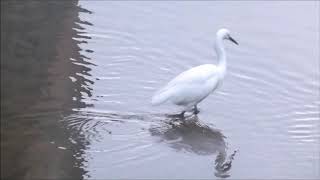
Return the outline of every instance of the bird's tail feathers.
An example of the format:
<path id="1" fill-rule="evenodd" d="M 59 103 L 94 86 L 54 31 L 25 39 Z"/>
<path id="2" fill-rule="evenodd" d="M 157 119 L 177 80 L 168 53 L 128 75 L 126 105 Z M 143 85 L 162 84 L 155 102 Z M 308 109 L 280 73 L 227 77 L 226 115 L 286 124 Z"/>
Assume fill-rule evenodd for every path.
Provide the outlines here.
<path id="1" fill-rule="evenodd" d="M 159 105 L 167 101 L 171 95 L 171 91 L 169 90 L 161 90 L 157 92 L 156 92 L 154 96 L 152 98 L 152 102 L 151 100 L 152 105 Z"/>

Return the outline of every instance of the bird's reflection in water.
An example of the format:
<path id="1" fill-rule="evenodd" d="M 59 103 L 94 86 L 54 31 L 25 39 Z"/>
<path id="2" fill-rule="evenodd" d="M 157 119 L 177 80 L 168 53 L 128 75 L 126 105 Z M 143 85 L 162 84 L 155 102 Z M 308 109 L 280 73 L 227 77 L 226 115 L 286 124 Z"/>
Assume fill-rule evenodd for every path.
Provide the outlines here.
<path id="1" fill-rule="evenodd" d="M 196 115 L 184 118 L 179 116 L 175 116 L 169 115 L 165 121 L 161 124 L 159 126 L 153 127 L 150 130 L 151 135 L 161 137 L 161 141 L 167 143 L 170 147 L 175 149 L 178 151 L 185 151 L 198 154 L 199 155 L 214 155 L 215 157 L 214 163 L 215 169 L 215 176 L 218 177 L 225 178 L 230 176 L 229 174 L 231 167 L 232 161 L 235 155 L 236 151 L 228 157 L 227 152 L 226 138 L 220 130 L 210 127 L 207 125 L 202 123 Z"/>

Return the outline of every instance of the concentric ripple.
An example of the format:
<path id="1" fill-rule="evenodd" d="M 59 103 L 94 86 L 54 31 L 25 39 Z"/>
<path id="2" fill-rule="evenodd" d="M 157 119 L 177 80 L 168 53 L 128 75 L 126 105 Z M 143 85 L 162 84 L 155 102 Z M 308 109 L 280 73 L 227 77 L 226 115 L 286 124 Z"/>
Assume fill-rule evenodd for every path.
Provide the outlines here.
<path id="1" fill-rule="evenodd" d="M 85 155 L 88 177 L 95 178 L 107 177 L 114 178 L 209 178 L 216 177 L 247 178 L 319 178 L 319 157 L 320 121 L 319 98 L 320 80 L 318 55 L 319 44 L 315 37 L 320 28 L 316 26 L 317 9 L 314 3 L 296 2 L 290 5 L 280 1 L 278 5 L 265 2 L 265 6 L 253 2 L 242 5 L 235 2 L 230 3 L 190 2 L 168 4 L 160 2 L 110 2 L 96 1 L 92 2 L 81 1 L 80 4 L 91 10 L 93 14 L 80 14 L 80 19 L 92 23 L 77 29 L 82 35 L 74 38 L 85 43 L 80 44 L 83 54 L 91 64 L 90 81 L 86 83 L 92 90 L 92 96 L 87 96 L 82 100 L 93 106 L 73 110 L 73 114 L 62 119 L 68 127 L 75 130 L 89 141 Z M 222 27 L 228 27 L 240 45 L 236 46 L 226 41 L 226 49 L 228 60 L 227 74 L 221 88 L 210 96 L 200 104 L 200 114 L 196 117 L 197 121 L 181 121 L 169 115 L 177 112 L 174 106 L 167 105 L 151 108 L 150 101 L 153 93 L 182 71 L 201 64 L 217 62 L 214 50 L 215 31 Z M 75 82 L 82 76 L 70 76 L 71 80 Z M 264 7 L 268 7 L 273 13 L 260 13 L 265 11 Z M 227 169 L 226 174 L 214 172 L 222 169 Z M 214 163 L 218 159 L 222 159 L 219 168 Z M 301 5 L 309 10 L 301 11 Z"/>

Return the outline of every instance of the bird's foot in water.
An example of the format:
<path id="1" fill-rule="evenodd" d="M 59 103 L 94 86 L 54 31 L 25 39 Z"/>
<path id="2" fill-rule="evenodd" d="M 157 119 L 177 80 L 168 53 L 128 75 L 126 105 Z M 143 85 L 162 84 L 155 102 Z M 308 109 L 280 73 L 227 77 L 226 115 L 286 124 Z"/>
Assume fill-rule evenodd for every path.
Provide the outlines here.
<path id="1" fill-rule="evenodd" d="M 186 111 L 183 111 L 179 114 L 178 115 L 183 118 L 185 114 Z"/>
<path id="2" fill-rule="evenodd" d="M 194 106 L 193 112 L 196 116 L 200 111 L 197 107 L 198 106 Z"/>
<path id="3" fill-rule="evenodd" d="M 178 120 L 184 120 L 184 119 L 192 117 L 197 115 L 200 111 L 196 108 L 191 111 L 182 111 L 181 113 L 177 114 L 168 115 L 168 117 Z"/>

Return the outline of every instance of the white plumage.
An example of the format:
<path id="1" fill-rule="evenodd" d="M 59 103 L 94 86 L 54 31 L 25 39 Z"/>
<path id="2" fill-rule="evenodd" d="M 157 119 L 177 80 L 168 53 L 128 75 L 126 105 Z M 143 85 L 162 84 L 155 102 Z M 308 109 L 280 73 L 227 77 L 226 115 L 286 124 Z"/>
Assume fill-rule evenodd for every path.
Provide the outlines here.
<path id="1" fill-rule="evenodd" d="M 172 80 L 164 87 L 155 93 L 152 99 L 152 105 L 158 105 L 164 103 L 168 101 L 180 106 L 184 106 L 184 110 L 182 114 L 186 111 L 192 110 L 193 107 L 196 114 L 198 111 L 196 105 L 209 95 L 212 92 L 221 85 L 226 72 L 226 56 L 222 41 L 226 39 L 230 40 L 236 44 L 238 44 L 230 35 L 229 30 L 225 29 L 220 29 L 217 33 L 215 50 L 218 56 L 218 65 L 210 64 L 206 64 L 194 67 L 188 70 L 183 72 L 176 77 Z"/>

